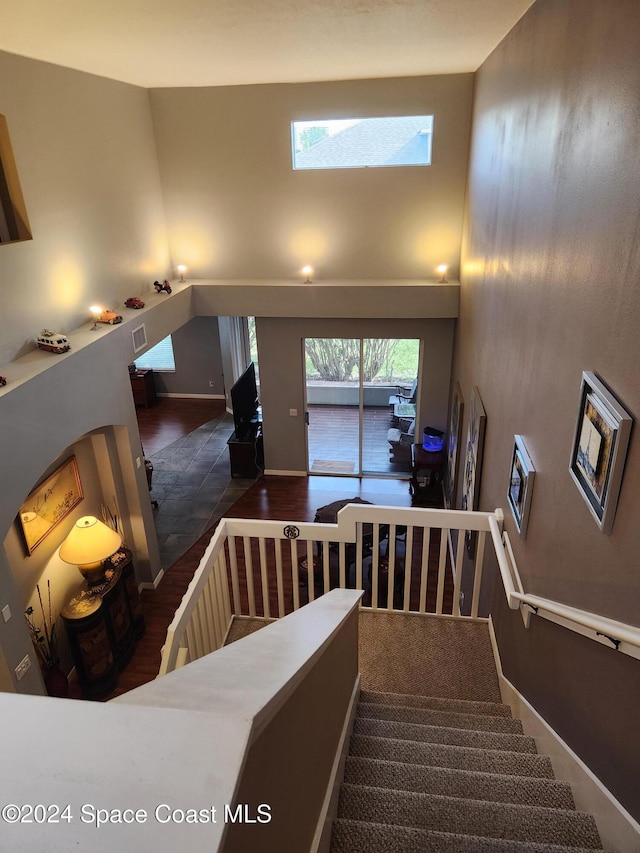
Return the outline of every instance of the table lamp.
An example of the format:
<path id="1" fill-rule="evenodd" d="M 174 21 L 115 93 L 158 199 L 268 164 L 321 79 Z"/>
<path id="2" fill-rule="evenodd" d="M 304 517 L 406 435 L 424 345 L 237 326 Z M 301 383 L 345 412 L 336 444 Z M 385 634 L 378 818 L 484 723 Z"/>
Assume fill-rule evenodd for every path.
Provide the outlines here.
<path id="1" fill-rule="evenodd" d="M 85 516 L 78 519 L 60 548 L 59 555 L 64 562 L 77 565 L 79 570 L 87 582 L 89 586 L 95 586 L 105 582 L 104 560 L 113 555 L 120 547 L 122 543 L 122 538 L 118 533 L 93 516 Z"/>

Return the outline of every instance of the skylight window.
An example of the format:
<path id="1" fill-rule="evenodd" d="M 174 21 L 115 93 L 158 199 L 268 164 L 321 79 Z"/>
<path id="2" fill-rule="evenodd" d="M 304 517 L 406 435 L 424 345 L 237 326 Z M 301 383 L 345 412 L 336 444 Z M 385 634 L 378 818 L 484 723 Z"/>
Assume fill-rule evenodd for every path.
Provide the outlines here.
<path id="1" fill-rule="evenodd" d="M 327 169 L 430 165 L 432 144 L 433 116 L 405 116 L 399 117 L 294 121 L 291 125 L 293 169 Z"/>

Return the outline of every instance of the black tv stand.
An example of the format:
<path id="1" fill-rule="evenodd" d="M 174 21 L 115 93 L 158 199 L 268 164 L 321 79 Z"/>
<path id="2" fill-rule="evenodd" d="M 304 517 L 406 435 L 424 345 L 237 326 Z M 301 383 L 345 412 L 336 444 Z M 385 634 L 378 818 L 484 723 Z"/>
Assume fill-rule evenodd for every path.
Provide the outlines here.
<path id="1" fill-rule="evenodd" d="M 227 441 L 229 449 L 231 478 L 255 478 L 259 476 L 264 468 L 264 457 L 262 423 L 256 423 L 252 429 L 239 438 L 235 431 Z"/>

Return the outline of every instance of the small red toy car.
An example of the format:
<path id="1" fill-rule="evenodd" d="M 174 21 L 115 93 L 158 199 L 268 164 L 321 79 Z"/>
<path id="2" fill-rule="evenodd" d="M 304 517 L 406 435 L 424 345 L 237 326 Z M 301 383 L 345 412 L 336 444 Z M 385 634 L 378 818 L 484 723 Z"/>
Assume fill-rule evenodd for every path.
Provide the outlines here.
<path id="1" fill-rule="evenodd" d="M 3 386 L 5 386 L 7 383 L 6 377 L 0 375 L 0 387 Z"/>
<path id="2" fill-rule="evenodd" d="M 130 297 L 125 301 L 124 305 L 129 308 L 139 309 L 144 307 L 145 303 L 137 297 Z"/>

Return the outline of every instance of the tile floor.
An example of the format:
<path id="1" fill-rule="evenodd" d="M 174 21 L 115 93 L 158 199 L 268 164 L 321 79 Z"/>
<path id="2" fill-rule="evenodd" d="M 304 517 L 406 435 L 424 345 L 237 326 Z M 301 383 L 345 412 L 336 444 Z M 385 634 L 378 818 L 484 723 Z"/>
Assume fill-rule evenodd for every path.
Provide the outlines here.
<path id="1" fill-rule="evenodd" d="M 149 456 L 153 466 L 151 498 L 158 502 L 155 519 L 163 569 L 167 569 L 193 545 L 201 535 L 218 522 L 224 514 L 255 481 L 254 479 L 231 479 L 227 441 L 233 431 L 233 418 L 226 413 L 209 421 L 165 448 Z"/>
<path id="2" fill-rule="evenodd" d="M 148 457 L 153 465 L 151 498 L 158 502 L 155 517 L 162 567 L 165 571 L 177 560 L 208 530 L 218 521 L 255 481 L 255 479 L 231 479 L 227 441 L 233 431 L 232 415 L 222 413 Z M 340 460 L 357 462 L 358 409 L 354 407 L 322 407 L 315 407 L 312 416 L 314 427 L 309 436 L 311 460 Z M 363 466 L 366 472 L 406 477 L 410 467 L 390 463 L 387 434 L 390 424 L 389 409 L 365 409 L 365 439 L 363 449 Z"/>

